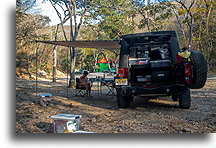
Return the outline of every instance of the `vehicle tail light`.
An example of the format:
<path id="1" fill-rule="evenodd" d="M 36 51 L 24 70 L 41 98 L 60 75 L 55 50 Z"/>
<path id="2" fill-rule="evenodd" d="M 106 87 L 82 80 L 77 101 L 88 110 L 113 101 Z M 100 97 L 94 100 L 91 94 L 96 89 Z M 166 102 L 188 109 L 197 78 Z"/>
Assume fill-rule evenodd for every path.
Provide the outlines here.
<path id="1" fill-rule="evenodd" d="M 122 68 L 118 69 L 118 76 L 124 78 L 128 78 L 128 68 Z"/>
<path id="2" fill-rule="evenodd" d="M 189 63 L 184 63 L 185 71 L 185 80 L 187 84 L 192 84 L 192 73 L 191 64 Z"/>
<path id="3" fill-rule="evenodd" d="M 139 61 L 138 64 L 140 65 L 145 64 L 145 61 Z"/>
<path id="4" fill-rule="evenodd" d="M 180 55 L 176 54 L 177 63 L 182 63 L 183 61 L 182 57 Z"/>

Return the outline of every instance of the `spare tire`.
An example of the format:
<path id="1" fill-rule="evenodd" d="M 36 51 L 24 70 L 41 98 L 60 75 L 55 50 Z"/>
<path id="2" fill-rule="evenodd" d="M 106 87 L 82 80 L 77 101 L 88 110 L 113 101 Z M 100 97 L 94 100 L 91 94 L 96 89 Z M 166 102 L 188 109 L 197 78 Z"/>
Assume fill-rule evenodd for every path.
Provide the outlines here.
<path id="1" fill-rule="evenodd" d="M 192 71 L 192 76 L 193 78 L 192 83 L 190 87 L 192 89 L 197 89 L 201 88 L 205 85 L 207 77 L 207 63 L 203 55 L 200 51 L 194 50 L 190 50 L 191 54 L 190 59 L 191 59 Z"/>

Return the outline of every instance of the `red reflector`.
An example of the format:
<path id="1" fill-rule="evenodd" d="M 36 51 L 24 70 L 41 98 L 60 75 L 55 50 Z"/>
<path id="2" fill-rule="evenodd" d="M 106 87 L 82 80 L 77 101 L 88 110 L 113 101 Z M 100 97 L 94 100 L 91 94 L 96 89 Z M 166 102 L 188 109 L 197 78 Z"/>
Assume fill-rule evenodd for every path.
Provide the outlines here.
<path id="1" fill-rule="evenodd" d="M 141 65 L 146 63 L 143 61 L 139 61 L 138 64 Z"/>
<path id="2" fill-rule="evenodd" d="M 128 78 L 128 68 L 122 68 L 118 69 L 118 76 L 124 78 Z"/>
<path id="3" fill-rule="evenodd" d="M 186 76 L 190 76 L 192 72 L 191 69 L 191 65 L 188 63 L 184 63 L 185 70 L 185 74 Z"/>
<path id="4" fill-rule="evenodd" d="M 187 84 L 192 84 L 192 73 L 191 64 L 189 63 L 184 63 L 185 71 L 185 80 Z"/>
<path id="5" fill-rule="evenodd" d="M 177 63 L 182 63 L 183 61 L 183 59 L 180 55 L 176 54 Z"/>

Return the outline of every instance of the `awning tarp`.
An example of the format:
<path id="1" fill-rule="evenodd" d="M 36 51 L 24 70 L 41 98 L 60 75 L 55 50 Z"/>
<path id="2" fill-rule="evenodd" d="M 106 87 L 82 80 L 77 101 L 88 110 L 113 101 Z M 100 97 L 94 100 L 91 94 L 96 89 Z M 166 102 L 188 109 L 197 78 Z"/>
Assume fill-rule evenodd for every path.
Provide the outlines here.
<path id="1" fill-rule="evenodd" d="M 120 47 L 119 41 L 105 40 L 100 40 L 96 41 L 36 41 L 39 42 L 50 44 L 63 46 L 70 47 L 88 48 L 93 48 L 110 49 L 119 49 Z"/>

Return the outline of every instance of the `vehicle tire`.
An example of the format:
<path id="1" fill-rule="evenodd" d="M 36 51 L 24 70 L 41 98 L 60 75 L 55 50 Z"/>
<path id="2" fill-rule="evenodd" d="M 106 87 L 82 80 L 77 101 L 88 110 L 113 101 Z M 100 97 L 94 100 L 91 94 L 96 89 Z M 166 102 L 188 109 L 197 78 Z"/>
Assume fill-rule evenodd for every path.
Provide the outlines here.
<path id="1" fill-rule="evenodd" d="M 191 52 L 191 56 L 190 56 L 192 68 L 192 76 L 193 78 L 192 83 L 190 87 L 192 89 L 197 89 L 201 88 L 205 85 L 207 77 L 207 63 L 203 55 L 200 51 L 193 50 L 189 51 Z"/>
<path id="2" fill-rule="evenodd" d="M 179 103 L 179 107 L 185 109 L 189 109 L 191 105 L 191 98 L 190 89 L 188 88 L 186 88 L 182 94 L 178 96 Z"/>
<path id="3" fill-rule="evenodd" d="M 173 95 L 172 94 L 171 99 L 175 102 L 179 100 L 178 98 L 178 95 Z"/>
<path id="4" fill-rule="evenodd" d="M 119 108 L 128 108 L 130 106 L 130 102 L 132 102 L 132 96 L 122 96 L 121 89 L 117 89 L 116 92 L 117 90 L 117 104 Z"/>
<path id="5" fill-rule="evenodd" d="M 50 125 L 48 129 L 47 133 L 54 133 L 54 127 L 53 123 L 51 124 Z"/>

